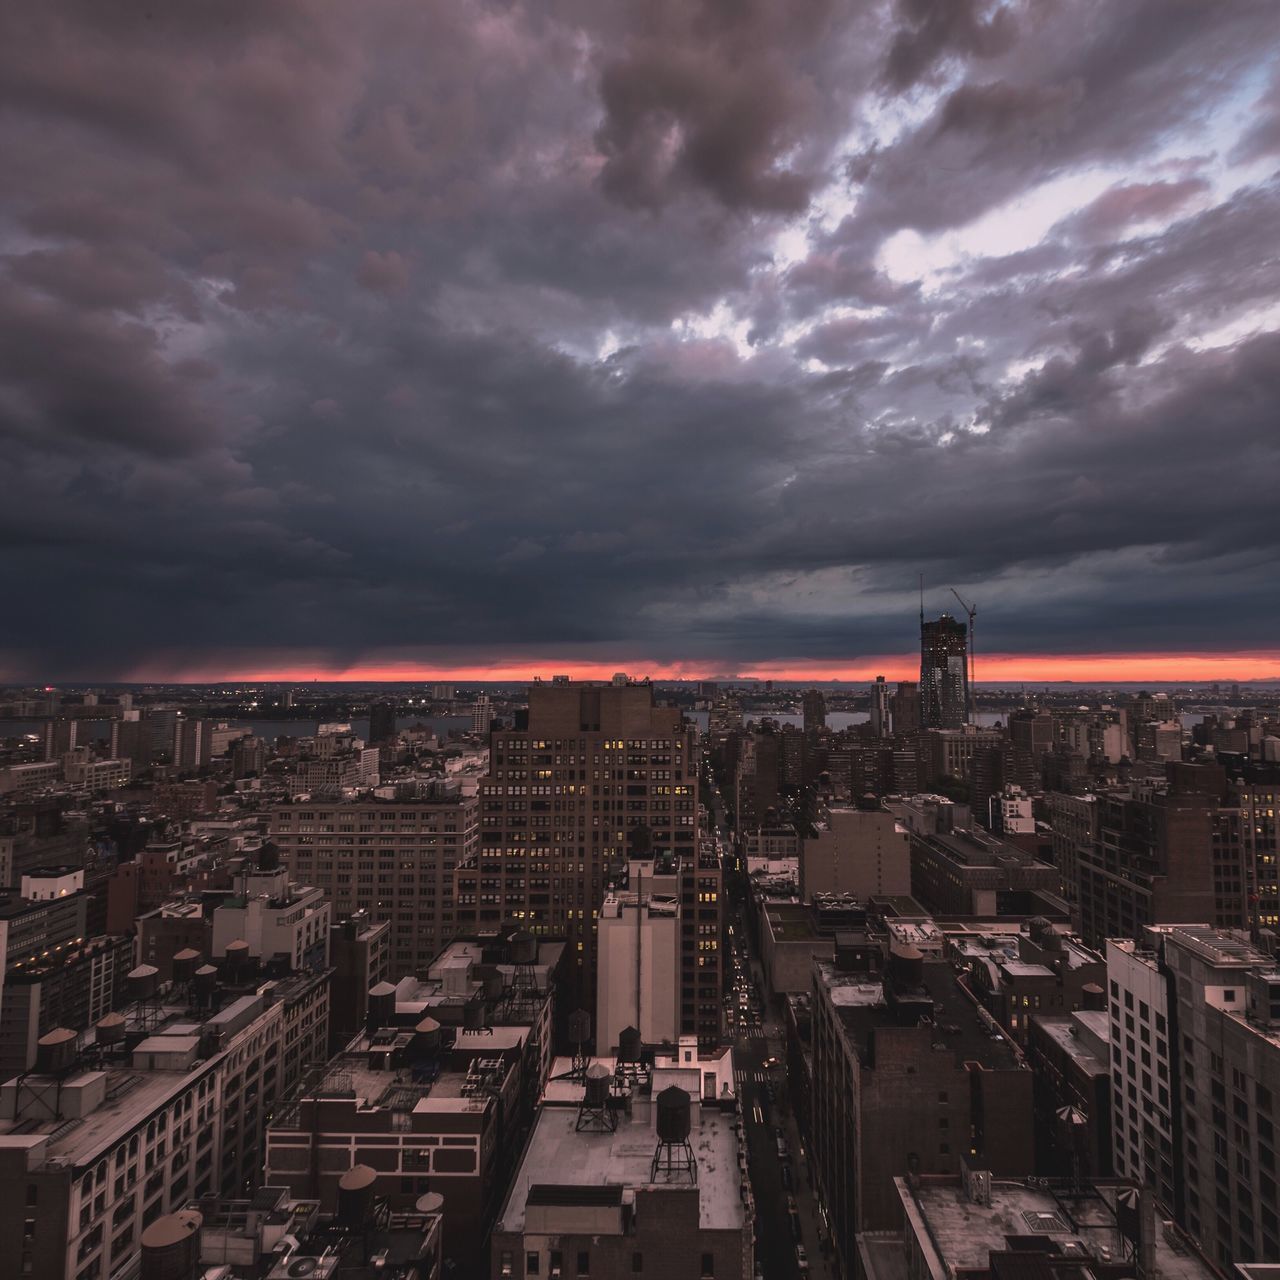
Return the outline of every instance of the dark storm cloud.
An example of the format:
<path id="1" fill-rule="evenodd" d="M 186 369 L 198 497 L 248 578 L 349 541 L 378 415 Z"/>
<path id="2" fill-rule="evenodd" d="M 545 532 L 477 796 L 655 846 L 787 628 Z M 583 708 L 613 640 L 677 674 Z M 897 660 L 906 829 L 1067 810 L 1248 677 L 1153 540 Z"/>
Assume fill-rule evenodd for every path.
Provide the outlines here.
<path id="1" fill-rule="evenodd" d="M 909 652 L 916 572 L 981 597 L 990 652 L 1268 648 L 1280 615 L 1257 585 L 1275 569 L 1280 349 L 1274 332 L 1280 192 L 1266 170 L 1273 86 L 1262 10 L 1245 6 L 772 3 L 576 3 L 159 6 L 55 2 L 0 11 L 0 532 L 6 612 L 0 674 L 61 677 L 378 662 L 380 654 L 472 665 L 497 657 L 688 663 L 704 668 Z M 1066 176 L 1062 208 L 1036 240 L 939 249 L 948 233 Z M 881 251 L 906 228 L 940 264 L 913 273 Z"/>

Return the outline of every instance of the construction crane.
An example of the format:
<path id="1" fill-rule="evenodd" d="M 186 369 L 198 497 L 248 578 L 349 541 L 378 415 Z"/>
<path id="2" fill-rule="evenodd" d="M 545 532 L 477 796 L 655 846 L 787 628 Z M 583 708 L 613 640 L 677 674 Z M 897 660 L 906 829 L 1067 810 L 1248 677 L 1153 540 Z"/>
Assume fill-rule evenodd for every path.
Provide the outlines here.
<path id="1" fill-rule="evenodd" d="M 968 657 L 969 663 L 968 702 L 969 718 L 971 723 L 976 723 L 976 679 L 974 634 L 977 605 L 966 602 L 953 587 L 949 589 L 965 611 L 968 618 Z"/>

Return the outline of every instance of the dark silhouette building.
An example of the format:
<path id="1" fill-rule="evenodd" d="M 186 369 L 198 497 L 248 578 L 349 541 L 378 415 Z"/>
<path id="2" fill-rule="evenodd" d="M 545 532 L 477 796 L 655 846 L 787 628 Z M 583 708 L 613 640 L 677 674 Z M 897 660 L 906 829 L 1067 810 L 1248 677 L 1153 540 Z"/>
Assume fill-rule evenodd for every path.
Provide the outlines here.
<path id="1" fill-rule="evenodd" d="M 370 704 L 369 744 L 378 745 L 394 741 L 396 736 L 395 705 L 389 701 L 381 701 Z"/>
<path id="2" fill-rule="evenodd" d="M 921 721 L 924 728 L 959 728 L 968 721 L 967 631 L 965 624 L 944 613 L 935 621 L 921 621 Z"/>

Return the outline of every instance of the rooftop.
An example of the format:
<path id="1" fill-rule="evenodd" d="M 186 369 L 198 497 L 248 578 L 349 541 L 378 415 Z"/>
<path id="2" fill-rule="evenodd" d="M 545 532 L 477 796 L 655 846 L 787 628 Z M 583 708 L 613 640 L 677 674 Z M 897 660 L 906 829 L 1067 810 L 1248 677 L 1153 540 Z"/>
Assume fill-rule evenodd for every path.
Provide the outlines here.
<path id="1" fill-rule="evenodd" d="M 914 1193 L 902 1178 L 896 1180 L 910 1223 L 925 1223 L 927 1236 L 950 1272 L 988 1269 L 990 1253 L 1010 1250 L 1010 1237 L 1042 1236 L 1051 1252 L 1116 1261 L 1127 1258 L 1132 1247 L 1117 1225 L 1116 1204 L 1125 1183 L 1103 1184 L 1074 1193 L 1065 1187 L 1032 1186 L 1020 1181 L 991 1180 L 989 1205 L 975 1203 L 965 1195 L 959 1177 L 927 1177 L 919 1179 Z M 1181 1236 L 1156 1230 L 1156 1267 L 1163 1280 L 1211 1280 L 1213 1269 Z"/>
<path id="2" fill-rule="evenodd" d="M 1013 1069 L 1021 1065 L 1021 1055 L 1012 1042 L 960 984 L 949 962 L 925 959 L 921 967 L 923 985 L 914 996 L 933 1006 L 926 1024 L 935 1028 L 934 1048 L 953 1052 L 957 1062 L 976 1061 L 991 1070 Z M 850 1044 L 865 1059 L 869 1058 L 873 1031 L 900 1026 L 886 996 L 881 978 L 865 973 L 846 973 L 829 963 L 819 962 L 814 969 L 827 991 Z"/>
<path id="3" fill-rule="evenodd" d="M 496 1229 L 505 1232 L 522 1232 L 530 1196 L 545 1197 L 548 1192 L 532 1188 L 590 1188 L 588 1194 L 601 1195 L 603 1188 L 687 1188 L 688 1184 L 650 1183 L 651 1165 L 657 1144 L 656 1107 L 647 1097 L 635 1100 L 630 1118 L 623 1113 L 616 1132 L 575 1132 L 579 1108 L 566 1102 L 541 1105 L 522 1159 Z M 701 1228 L 708 1230 L 730 1230 L 744 1227 L 747 1214 L 736 1109 L 715 1104 L 702 1105 L 695 1100 L 692 1106 L 692 1125 L 689 1140 L 695 1154 Z M 552 1193 L 564 1198 L 563 1190 Z"/>

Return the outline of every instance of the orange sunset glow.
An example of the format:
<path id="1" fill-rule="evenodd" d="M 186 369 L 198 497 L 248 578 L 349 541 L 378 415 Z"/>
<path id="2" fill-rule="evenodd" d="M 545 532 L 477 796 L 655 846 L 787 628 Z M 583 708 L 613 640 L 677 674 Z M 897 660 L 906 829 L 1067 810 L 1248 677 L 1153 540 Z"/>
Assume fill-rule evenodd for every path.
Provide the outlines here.
<path id="1" fill-rule="evenodd" d="M 576 680 L 609 680 L 617 671 L 658 680 L 695 680 L 731 676 L 788 682 L 867 682 L 882 674 L 888 680 L 916 679 L 920 660 L 909 653 L 856 660 L 848 665 L 795 661 L 772 664 L 652 664 L 639 659 L 622 659 L 613 663 L 505 658 L 482 664 L 437 666 L 405 659 L 380 660 L 373 656 L 339 668 L 319 657 L 313 665 L 293 656 L 288 663 L 200 668 L 152 666 L 129 673 L 130 680 L 145 682 L 201 682 L 305 684 L 315 682 L 522 682 L 562 673 Z M 1040 655 L 1016 654 L 977 655 L 978 683 L 1005 684 L 1070 681 L 1084 684 L 1149 682 L 1167 683 L 1280 679 L 1280 652 L 1268 651 L 1236 654 L 1176 653 Z"/>

